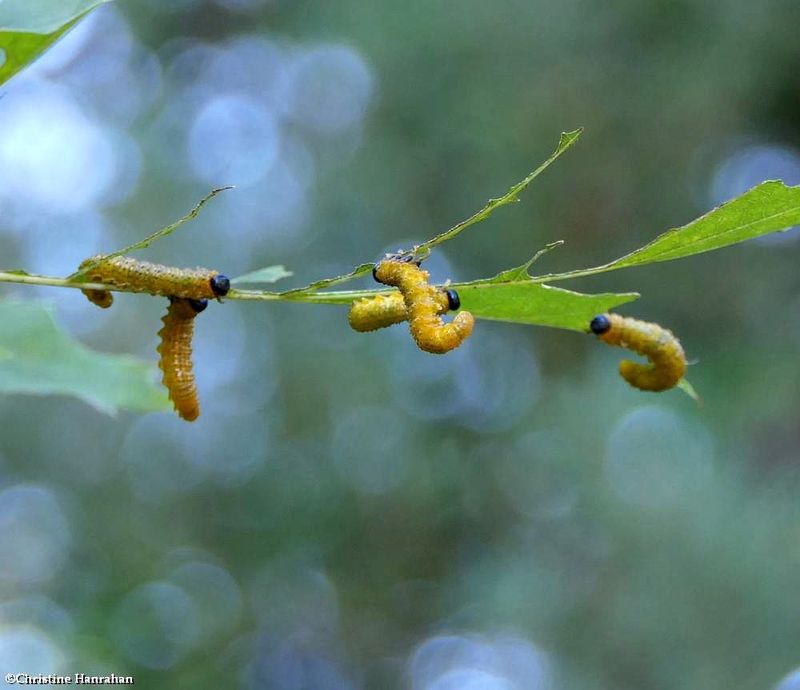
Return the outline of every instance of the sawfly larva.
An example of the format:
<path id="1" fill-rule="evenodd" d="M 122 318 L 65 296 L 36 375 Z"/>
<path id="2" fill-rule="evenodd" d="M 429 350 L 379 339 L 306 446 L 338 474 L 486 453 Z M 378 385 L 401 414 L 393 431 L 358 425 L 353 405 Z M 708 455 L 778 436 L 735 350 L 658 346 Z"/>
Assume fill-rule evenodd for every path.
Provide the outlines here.
<path id="1" fill-rule="evenodd" d="M 390 326 L 407 320 L 407 312 L 404 298 L 400 292 L 389 292 L 391 293 L 377 295 L 373 297 L 356 299 L 352 304 L 348 315 L 349 325 L 358 332 L 369 332 Z M 444 289 L 437 292 L 434 298 L 437 305 L 437 314 L 441 315 L 451 311 L 459 310 L 460 300 L 457 292 L 452 289 Z"/>
<path id="2" fill-rule="evenodd" d="M 216 271 L 202 268 L 192 269 L 177 268 L 139 260 L 126 256 L 119 256 L 106 259 L 101 255 L 86 258 L 79 267 L 79 273 L 88 268 L 83 274 L 89 282 L 102 283 L 127 288 L 132 291 L 166 296 L 199 300 L 204 299 L 213 299 L 225 296 L 230 288 L 230 281 L 226 276 Z M 109 308 L 113 302 L 113 297 L 109 291 L 99 290 L 82 290 L 89 300 L 103 308 Z"/>
<path id="3" fill-rule="evenodd" d="M 442 323 L 437 296 L 440 290 L 429 284 L 429 274 L 412 261 L 402 260 L 390 257 L 379 262 L 374 268 L 373 275 L 378 282 L 398 288 L 403 298 L 412 336 L 421 350 L 436 354 L 442 354 L 457 348 L 472 332 L 474 325 L 474 317 L 468 311 L 462 311 L 449 323 Z"/>
<path id="4" fill-rule="evenodd" d="M 651 360 L 649 364 L 642 364 L 627 360 L 620 362 L 619 369 L 620 375 L 631 385 L 643 391 L 663 391 L 674 387 L 684 376 L 687 365 L 684 351 L 678 339 L 668 330 L 656 324 L 614 314 L 602 314 L 593 318 L 590 324 L 590 330 L 607 344 L 629 349 Z"/>
<path id="5" fill-rule="evenodd" d="M 163 372 L 162 382 L 167 389 L 169 397 L 180 417 L 188 421 L 194 421 L 200 414 L 199 402 L 192 362 L 192 342 L 194 322 L 195 317 L 207 307 L 209 300 L 203 299 L 170 298 L 170 304 L 166 314 L 162 319 L 164 325 L 158 334 L 161 340 L 157 350 L 160 354 L 159 367 Z"/>

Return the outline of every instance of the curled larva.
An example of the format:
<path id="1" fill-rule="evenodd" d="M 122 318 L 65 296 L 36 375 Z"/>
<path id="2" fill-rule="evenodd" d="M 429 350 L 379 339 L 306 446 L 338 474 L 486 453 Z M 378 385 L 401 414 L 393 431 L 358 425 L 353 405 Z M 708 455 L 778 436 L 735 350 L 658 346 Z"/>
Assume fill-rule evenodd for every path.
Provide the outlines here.
<path id="1" fill-rule="evenodd" d="M 388 257 L 376 265 L 373 274 L 378 282 L 398 288 L 404 300 L 411 333 L 419 348 L 430 353 L 442 354 L 457 348 L 472 332 L 475 320 L 470 312 L 462 311 L 449 323 L 444 324 L 439 314 L 437 299 L 438 290 L 429 284 L 429 274 L 413 262 Z"/>
<path id="2" fill-rule="evenodd" d="M 161 340 L 157 350 L 160 355 L 159 366 L 163 372 L 162 382 L 167 389 L 169 397 L 180 417 L 188 421 L 193 421 L 198 418 L 200 411 L 192 363 L 192 342 L 194 318 L 208 306 L 208 300 L 200 299 L 170 298 L 170 304 L 166 314 L 162 319 L 164 325 L 158 334 Z"/>
<path id="3" fill-rule="evenodd" d="M 403 322 L 407 319 L 407 312 L 404 298 L 400 292 L 391 292 L 368 298 L 361 298 L 354 301 L 348 315 L 348 319 L 351 327 L 358 332 L 369 332 Z M 451 310 L 457 310 L 460 306 L 460 300 L 457 292 L 452 289 L 437 290 L 434 297 L 437 307 L 437 314 L 444 314 Z"/>
<path id="4" fill-rule="evenodd" d="M 88 281 L 123 287 L 135 292 L 145 292 L 150 294 L 199 300 L 224 297 L 230 289 L 230 282 L 227 277 L 214 270 L 177 268 L 138 260 L 127 256 L 119 256 L 106 259 L 102 256 L 93 256 L 82 262 L 78 269 Z M 110 307 L 114 299 L 109 291 L 99 290 L 82 290 L 89 300 L 104 308 Z"/>
<path id="5" fill-rule="evenodd" d="M 651 363 L 646 365 L 627 360 L 620 362 L 619 368 L 620 374 L 630 385 L 645 391 L 662 391 L 674 387 L 684 376 L 687 365 L 684 351 L 678 339 L 668 330 L 656 324 L 614 314 L 602 314 L 592 319 L 589 329 L 607 344 L 627 348 L 649 359 Z"/>

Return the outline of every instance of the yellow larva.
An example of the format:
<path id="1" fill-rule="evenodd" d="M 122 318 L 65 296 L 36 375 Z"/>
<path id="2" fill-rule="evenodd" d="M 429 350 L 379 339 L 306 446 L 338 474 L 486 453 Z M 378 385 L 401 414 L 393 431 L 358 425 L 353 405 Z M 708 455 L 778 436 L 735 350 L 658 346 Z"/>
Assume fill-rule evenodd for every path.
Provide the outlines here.
<path id="1" fill-rule="evenodd" d="M 444 324 L 439 314 L 437 299 L 438 290 L 429 284 L 429 274 L 414 263 L 392 258 L 388 258 L 377 264 L 372 274 L 378 282 L 398 288 L 404 300 L 411 333 L 419 348 L 430 353 L 442 354 L 457 348 L 472 332 L 474 325 L 474 319 L 471 313 L 464 311 L 460 312 L 451 323 Z"/>
<path id="2" fill-rule="evenodd" d="M 187 269 L 171 267 L 139 260 L 126 256 L 121 256 L 104 259 L 102 255 L 91 257 L 82 262 L 79 268 L 79 273 L 96 262 L 94 267 L 89 268 L 84 274 L 88 281 L 123 287 L 136 292 L 145 292 L 150 294 L 199 300 L 217 298 L 226 295 L 230 288 L 230 282 L 228 278 L 216 271 L 207 269 Z M 113 298 L 109 291 L 97 290 L 83 290 L 82 292 L 94 303 L 104 308 L 111 306 Z"/>
<path id="3" fill-rule="evenodd" d="M 400 292 L 391 292 L 368 298 L 361 298 L 354 301 L 348 315 L 350 326 L 355 330 L 361 332 L 368 332 L 393 325 L 407 320 L 407 312 L 404 298 Z M 458 310 L 460 302 L 457 292 L 451 289 L 437 291 L 435 297 L 437 305 L 437 314 L 444 314 L 451 310 Z"/>
<path id="4" fill-rule="evenodd" d="M 649 359 L 651 364 L 646 365 L 623 359 L 619 366 L 620 375 L 631 385 L 645 391 L 662 391 L 674 387 L 684 376 L 687 365 L 684 351 L 678 339 L 668 330 L 656 324 L 614 314 L 603 314 L 592 319 L 589 329 L 607 344 L 627 348 Z"/>
<path id="5" fill-rule="evenodd" d="M 205 299 L 199 300 L 179 298 L 171 298 L 167 313 L 162 319 L 164 325 L 158 334 L 161 340 L 157 350 L 160 355 L 159 366 L 163 372 L 162 382 L 167 389 L 169 397 L 180 417 L 188 421 L 193 421 L 198 418 L 200 411 L 191 356 L 194 319 L 198 313 L 204 310 L 209 302 Z"/>

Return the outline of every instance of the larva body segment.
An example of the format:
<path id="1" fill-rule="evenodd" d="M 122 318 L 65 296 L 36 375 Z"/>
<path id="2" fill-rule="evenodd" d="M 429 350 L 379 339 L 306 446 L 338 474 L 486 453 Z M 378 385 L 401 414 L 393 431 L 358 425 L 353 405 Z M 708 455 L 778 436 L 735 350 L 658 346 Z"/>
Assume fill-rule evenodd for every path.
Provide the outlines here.
<path id="1" fill-rule="evenodd" d="M 96 262 L 95 266 L 86 271 L 85 276 L 88 281 L 123 287 L 135 292 L 143 292 L 151 294 L 199 300 L 204 299 L 214 299 L 226 295 L 230 288 L 230 282 L 227 277 L 216 271 L 202 268 L 192 269 L 177 268 L 139 260 L 126 256 L 119 256 L 106 259 L 101 255 L 91 257 L 82 262 L 79 268 L 79 272 Z M 97 290 L 83 290 L 84 294 L 95 304 L 109 306 L 113 300 L 100 296 L 110 292 Z"/>
<path id="2" fill-rule="evenodd" d="M 168 391 L 169 397 L 180 417 L 188 421 L 193 421 L 199 417 L 200 410 L 192 362 L 192 341 L 194 321 L 197 314 L 207 306 L 207 300 L 193 300 L 181 298 L 171 298 L 167 313 L 162 319 L 164 325 L 158 334 L 161 340 L 157 350 L 160 355 L 159 366 L 163 373 L 162 382 Z"/>
<path id="3" fill-rule="evenodd" d="M 410 328 L 412 336 L 420 348 L 425 351 L 436 354 L 444 354 L 458 347 L 472 333 L 474 326 L 474 318 L 470 312 L 463 311 L 456 315 L 452 322 L 443 325 L 441 318 L 435 315 L 424 314 L 410 320 Z"/>
<path id="4" fill-rule="evenodd" d="M 610 345 L 627 348 L 647 358 L 651 363 L 646 365 L 627 360 L 620 362 L 619 368 L 620 374 L 630 385 L 645 391 L 662 391 L 674 387 L 683 377 L 686 371 L 687 363 L 684 351 L 679 341 L 672 332 L 656 324 L 614 314 L 603 314 L 593 319 L 589 327 L 602 341 Z"/>
<path id="5" fill-rule="evenodd" d="M 474 325 L 474 317 L 468 312 L 460 312 L 451 323 L 443 323 L 438 310 L 437 296 L 440 291 L 429 284 L 429 274 L 414 263 L 389 258 L 382 261 L 375 267 L 374 276 L 378 282 L 398 288 L 404 299 L 408 319 L 412 336 L 421 350 L 436 354 L 442 354 L 457 348 L 472 332 Z"/>
<path id="6" fill-rule="evenodd" d="M 361 298 L 354 301 L 349 311 L 348 318 L 351 327 L 358 332 L 369 332 L 393 325 L 407 320 L 407 312 L 404 297 L 399 291 L 378 295 L 371 298 Z M 456 294 L 454 290 L 447 291 L 437 291 L 435 298 L 437 305 L 437 314 L 443 314 L 450 310 L 452 301 L 451 294 Z"/>

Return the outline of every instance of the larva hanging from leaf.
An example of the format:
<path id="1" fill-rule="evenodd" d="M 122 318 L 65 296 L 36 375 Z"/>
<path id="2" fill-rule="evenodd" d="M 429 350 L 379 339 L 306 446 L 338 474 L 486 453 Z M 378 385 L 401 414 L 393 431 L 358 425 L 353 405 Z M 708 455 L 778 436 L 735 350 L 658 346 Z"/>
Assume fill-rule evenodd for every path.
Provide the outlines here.
<path id="1" fill-rule="evenodd" d="M 142 261 L 126 256 L 119 256 L 106 259 L 100 255 L 88 258 L 80 264 L 78 273 L 84 275 L 88 281 L 124 287 L 135 292 L 145 292 L 150 294 L 199 300 L 204 299 L 213 299 L 225 296 L 230 288 L 230 282 L 228 278 L 216 271 L 207 269 L 183 269 Z M 113 302 L 113 297 L 109 291 L 99 290 L 82 290 L 88 299 L 99 306 L 107 309 Z"/>
<path id="2" fill-rule="evenodd" d="M 400 292 L 391 292 L 368 298 L 361 298 L 354 301 L 349 311 L 348 318 L 351 327 L 358 332 L 368 332 L 393 325 L 407 320 L 407 313 L 405 301 Z M 460 300 L 457 292 L 453 289 L 437 290 L 434 298 L 437 305 L 437 314 L 442 315 L 451 310 L 455 311 L 460 308 Z"/>
<path id="3" fill-rule="evenodd" d="M 201 299 L 170 298 L 170 304 L 166 314 L 162 319 L 164 325 L 158 334 L 161 340 L 157 350 L 160 355 L 159 366 L 163 372 L 162 382 L 168 391 L 169 397 L 180 417 L 187 421 L 193 421 L 198 418 L 200 412 L 192 361 L 192 339 L 195 316 L 207 307 L 209 300 Z"/>
<path id="4" fill-rule="evenodd" d="M 419 348 L 424 351 L 436 354 L 442 354 L 457 348 L 472 332 L 474 325 L 474 318 L 470 312 L 462 311 L 448 324 L 443 323 L 438 310 L 437 296 L 438 290 L 429 284 L 429 274 L 413 262 L 390 257 L 379 262 L 374 268 L 373 275 L 378 282 L 398 288 L 404 300 L 411 333 Z"/>
<path id="5" fill-rule="evenodd" d="M 590 324 L 590 330 L 607 344 L 627 348 L 649 359 L 651 363 L 646 365 L 626 360 L 620 361 L 619 370 L 620 374 L 630 385 L 645 391 L 662 391 L 674 387 L 684 376 L 687 365 L 684 351 L 678 339 L 668 330 L 656 324 L 614 314 L 603 314 L 593 318 Z"/>

